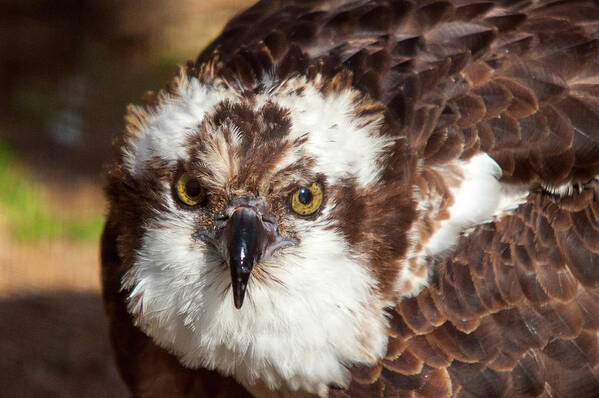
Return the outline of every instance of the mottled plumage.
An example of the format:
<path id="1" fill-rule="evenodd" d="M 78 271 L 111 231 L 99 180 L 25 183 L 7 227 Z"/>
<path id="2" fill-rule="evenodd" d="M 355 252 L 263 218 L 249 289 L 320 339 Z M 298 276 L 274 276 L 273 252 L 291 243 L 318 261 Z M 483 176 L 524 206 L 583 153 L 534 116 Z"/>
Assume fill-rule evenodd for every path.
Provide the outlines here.
<path id="1" fill-rule="evenodd" d="M 104 296 L 119 368 L 134 396 L 277 397 L 488 397 L 599 397 L 599 5 L 593 1 L 472 1 L 402 1 L 264 0 L 232 20 L 219 37 L 143 108 L 130 107 L 125 134 L 117 142 L 118 158 L 108 166 L 107 194 L 111 208 L 102 242 Z M 195 182 L 182 200 L 187 181 Z"/>

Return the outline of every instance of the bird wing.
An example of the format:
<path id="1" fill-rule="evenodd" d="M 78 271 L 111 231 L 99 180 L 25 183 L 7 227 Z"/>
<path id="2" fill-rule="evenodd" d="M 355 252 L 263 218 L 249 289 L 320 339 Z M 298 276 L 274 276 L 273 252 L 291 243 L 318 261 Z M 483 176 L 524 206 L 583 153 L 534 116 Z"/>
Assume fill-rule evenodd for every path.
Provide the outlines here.
<path id="1" fill-rule="evenodd" d="M 535 191 L 517 212 L 494 223 L 485 224 L 461 239 L 450 255 L 436 264 L 437 272 L 432 284 L 415 297 L 403 299 L 390 314 L 391 324 L 387 356 L 374 367 L 353 369 L 353 383 L 347 391 L 334 391 L 331 397 L 384 397 L 393 396 L 436 397 L 450 396 L 469 397 L 513 397 L 528 396 L 551 397 L 595 397 L 599 392 L 599 351 L 597 334 L 599 329 L 599 183 L 595 182 L 566 199 Z"/>

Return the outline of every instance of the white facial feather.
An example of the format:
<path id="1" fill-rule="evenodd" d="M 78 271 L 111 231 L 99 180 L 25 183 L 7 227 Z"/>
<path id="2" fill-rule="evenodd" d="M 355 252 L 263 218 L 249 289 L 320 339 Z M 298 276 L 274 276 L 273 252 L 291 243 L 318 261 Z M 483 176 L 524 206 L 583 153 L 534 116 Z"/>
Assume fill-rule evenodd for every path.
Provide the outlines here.
<path id="1" fill-rule="evenodd" d="M 269 98 L 284 107 L 290 109 L 293 122 L 289 138 L 294 139 L 304 136 L 307 132 L 311 132 L 304 147 L 306 152 L 314 156 L 317 161 L 314 171 L 327 175 L 328 180 L 331 184 L 335 184 L 341 179 L 350 176 L 356 177 L 358 184 L 363 187 L 376 183 L 380 172 L 380 167 L 377 163 L 386 147 L 393 144 L 392 140 L 381 137 L 378 132 L 383 120 L 373 121 L 366 123 L 352 114 L 356 92 L 352 90 L 346 90 L 324 97 L 313 85 L 307 85 L 302 95 L 290 95 L 286 92 L 276 93 Z M 292 152 L 281 164 L 281 169 L 297 160 Z"/>
<path id="2" fill-rule="evenodd" d="M 300 389 L 326 397 L 330 383 L 345 387 L 349 381 L 348 365 L 372 364 L 385 355 L 387 341 L 385 307 L 375 292 L 376 281 L 366 265 L 366 259 L 352 255 L 342 235 L 324 221 L 334 205 L 331 198 L 316 221 L 289 216 L 288 225 L 300 242 L 297 246 L 281 249 L 260 265 L 268 274 L 265 281 L 251 276 L 245 303 L 240 310 L 235 309 L 230 288 L 230 272 L 227 265 L 202 242 L 191 238 L 198 225 L 193 211 L 180 210 L 172 201 L 170 186 L 164 186 L 163 194 L 168 210 L 146 225 L 135 262 L 123 279 L 123 288 L 130 289 L 129 310 L 142 330 L 153 338 L 156 343 L 173 353 L 187 366 L 215 369 L 247 385 L 261 381 L 273 389 L 283 385 L 292 390 Z M 306 134 L 307 142 L 294 152 L 290 151 L 276 168 L 281 169 L 305 153 L 316 159 L 313 174 L 324 173 L 329 184 L 350 176 L 364 186 L 375 182 L 380 172 L 377 160 L 389 141 L 377 135 L 378 122 L 358 120 L 351 114 L 353 93 L 346 91 L 325 97 L 309 84 L 300 96 L 282 88 L 258 97 L 255 104 L 257 110 L 267 99 L 291 110 L 291 141 Z M 158 107 L 134 144 L 126 161 L 129 171 L 135 175 L 142 172 L 147 161 L 155 156 L 174 162 L 187 156 L 185 145 L 187 131 L 200 123 L 208 110 L 215 106 L 217 100 L 238 98 L 232 91 L 217 91 L 200 85 L 194 79 L 182 82 L 178 96 Z M 242 145 L 238 139 L 228 143 L 217 137 L 203 161 L 215 174 L 215 183 L 224 185 L 242 166 L 237 159 L 229 157 L 231 146 Z M 307 83 L 300 78 L 288 86 Z"/>
<path id="3" fill-rule="evenodd" d="M 288 141 L 303 137 L 308 139 L 301 152 L 291 150 L 279 165 L 279 170 L 294 163 L 305 153 L 316 159 L 315 173 L 327 174 L 329 182 L 333 184 L 346 177 L 355 177 L 360 185 L 364 187 L 377 181 L 381 168 L 377 161 L 386 148 L 394 143 L 392 139 L 382 137 L 377 133 L 383 121 L 357 117 L 353 112 L 356 90 L 346 90 L 325 96 L 303 77 L 297 77 L 271 90 L 257 96 L 255 108 L 259 108 L 270 100 L 291 111 L 292 126 Z M 201 84 L 198 79 L 181 78 L 178 88 L 179 95 L 170 96 L 153 111 L 139 130 L 138 135 L 125 155 L 125 163 L 129 172 L 135 176 L 140 175 L 148 161 L 155 155 L 171 163 L 187 157 L 186 141 L 189 134 L 218 103 L 225 100 L 238 101 L 241 94 L 224 84 L 219 84 L 215 87 Z M 213 152 L 215 159 L 208 159 L 212 171 L 232 166 L 225 152 L 228 148 L 222 147 Z M 298 85 L 304 88 L 302 95 L 294 92 Z"/>
<path id="4" fill-rule="evenodd" d="M 224 88 L 204 85 L 200 83 L 198 79 L 189 79 L 182 77 L 178 86 L 178 95 L 165 94 L 165 100 L 156 107 L 144 121 L 144 125 L 137 131 L 137 135 L 131 146 L 125 154 L 124 162 L 129 172 L 134 176 L 138 176 L 142 174 L 147 161 L 151 160 L 153 156 L 158 156 L 162 159 L 171 162 L 187 157 L 186 139 L 191 130 L 203 119 L 205 114 L 219 102 L 231 97 L 232 93 Z"/>
<path id="5" fill-rule="evenodd" d="M 161 346 L 176 354 L 183 364 L 193 367 L 201 366 L 218 370 L 250 385 L 261 379 L 273 390 L 284 382 L 293 390 L 301 388 L 312 393 L 326 394 L 328 383 L 347 385 L 348 373 L 344 365 L 355 363 L 372 364 L 384 354 L 386 346 L 386 322 L 380 311 L 383 305 L 373 294 L 374 280 L 360 258 L 351 258 L 344 240 L 324 223 L 298 220 L 295 227 L 302 244 L 275 256 L 263 265 L 273 282 L 262 282 L 250 279 L 246 301 L 241 310 L 235 310 L 229 289 L 229 270 L 222 260 L 209 253 L 202 243 L 190 239 L 196 227 L 194 217 L 172 207 L 170 214 L 146 229 L 136 263 L 126 275 L 123 287 L 131 289 L 129 310 L 135 316 L 140 327 Z"/>

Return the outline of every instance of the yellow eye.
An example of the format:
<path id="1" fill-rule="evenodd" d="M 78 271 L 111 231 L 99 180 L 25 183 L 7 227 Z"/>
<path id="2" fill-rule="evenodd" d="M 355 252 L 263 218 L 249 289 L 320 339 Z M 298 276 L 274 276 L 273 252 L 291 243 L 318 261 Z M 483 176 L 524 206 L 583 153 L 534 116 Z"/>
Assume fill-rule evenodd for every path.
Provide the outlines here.
<path id="1" fill-rule="evenodd" d="M 206 196 L 205 191 L 198 180 L 190 177 L 187 173 L 183 173 L 176 182 L 175 187 L 175 191 L 178 198 L 183 204 L 190 206 L 195 206 L 203 203 Z"/>
<path id="2" fill-rule="evenodd" d="M 302 216 L 308 216 L 315 213 L 320 207 L 323 201 L 323 189 L 321 184 L 315 182 L 308 187 L 301 187 L 295 190 L 291 198 L 291 207 L 294 212 Z"/>

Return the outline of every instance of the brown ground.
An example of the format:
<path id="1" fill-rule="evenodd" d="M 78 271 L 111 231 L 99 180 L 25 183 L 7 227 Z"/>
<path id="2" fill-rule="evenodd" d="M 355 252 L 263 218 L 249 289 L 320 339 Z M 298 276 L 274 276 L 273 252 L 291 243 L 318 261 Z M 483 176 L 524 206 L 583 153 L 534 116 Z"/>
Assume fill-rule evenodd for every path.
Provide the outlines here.
<path id="1" fill-rule="evenodd" d="M 21 164 L 48 193 L 49 206 L 63 215 L 95 213 L 104 206 L 100 186 L 101 163 L 109 157 L 111 137 L 122 129 L 122 117 L 126 103 L 138 101 L 145 89 L 159 89 L 173 73 L 176 65 L 194 57 L 232 15 L 254 1 L 250 0 L 182 0 L 177 2 L 152 0 L 126 2 L 111 0 L 70 1 L 31 0 L 7 4 L 0 16 L 0 38 L 11 32 L 11 40 L 0 41 L 0 140 L 11 145 Z M 96 241 L 80 242 L 53 240 L 24 243 L 15 240 L 2 220 L 2 210 L 0 206 L 0 397 L 121 397 L 128 396 L 114 366 L 108 341 L 99 285 L 98 249 Z M 76 130 L 75 141 L 65 141 L 59 134 L 68 129 Z"/>
<path id="2" fill-rule="evenodd" d="M 118 375 L 112 359 L 100 295 L 97 256 L 98 249 L 96 242 L 80 243 L 58 241 L 29 244 L 17 243 L 5 235 L 0 237 L 0 364 L 0 397 L 124 397 L 128 394 Z"/>

